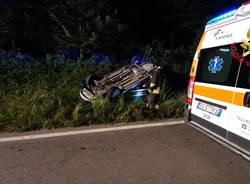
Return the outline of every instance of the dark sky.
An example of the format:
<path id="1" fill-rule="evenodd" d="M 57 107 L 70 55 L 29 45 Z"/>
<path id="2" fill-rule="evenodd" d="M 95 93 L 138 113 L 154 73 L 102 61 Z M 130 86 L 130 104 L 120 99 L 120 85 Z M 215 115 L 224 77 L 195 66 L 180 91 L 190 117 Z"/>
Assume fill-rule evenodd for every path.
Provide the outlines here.
<path id="1" fill-rule="evenodd" d="M 209 1 L 201 0 L 115 0 L 102 0 L 107 3 L 106 14 L 113 14 L 113 11 L 116 10 L 115 18 L 118 23 L 126 26 L 128 29 L 118 36 L 118 40 L 126 47 L 128 44 L 143 45 L 147 44 L 157 39 L 167 47 L 175 48 L 184 45 L 190 45 L 194 44 L 194 40 L 200 35 L 208 19 L 227 11 L 240 6 L 245 0 L 211 0 Z M 77 24 L 76 19 L 84 17 L 87 9 L 79 11 L 77 15 L 76 9 L 69 9 L 64 14 L 64 8 L 67 7 L 67 0 L 53 0 L 37 1 L 25 0 L 21 1 L 17 0 L 0 0 L 0 31 L 2 33 L 0 41 L 0 48 L 10 48 L 14 41 L 16 46 L 22 50 L 40 53 L 44 54 L 51 51 L 57 47 L 65 47 L 65 35 L 61 28 L 63 23 L 72 33 L 72 30 L 77 30 L 82 23 Z M 76 3 L 83 4 L 82 8 L 84 9 L 84 3 L 92 3 L 92 9 L 98 9 L 95 5 L 103 1 L 100 0 L 73 0 L 69 3 Z M 54 21 L 48 13 L 51 10 L 61 9 L 57 14 L 58 21 Z M 108 42 L 117 42 L 110 33 L 109 35 Z M 8 34 L 2 32 L 4 24 L 9 30 Z M 78 33 L 75 33 L 74 41 L 77 43 L 79 39 Z M 72 17 L 70 21 L 65 21 Z"/>
<path id="2" fill-rule="evenodd" d="M 155 38 L 158 38 L 167 42 L 175 40 L 175 44 L 180 44 L 187 36 L 191 37 L 195 37 L 197 31 L 200 27 L 204 27 L 208 19 L 218 15 L 224 12 L 240 6 L 245 0 L 226 1 L 216 0 L 211 1 L 193 0 L 174 0 L 170 1 L 162 0 L 155 0 L 151 1 L 137 0 L 127 2 L 123 2 L 123 0 L 116 0 L 115 5 L 120 7 L 119 11 L 121 19 L 128 24 L 131 31 L 134 35 L 135 39 L 137 39 L 142 42 L 147 42 Z"/>

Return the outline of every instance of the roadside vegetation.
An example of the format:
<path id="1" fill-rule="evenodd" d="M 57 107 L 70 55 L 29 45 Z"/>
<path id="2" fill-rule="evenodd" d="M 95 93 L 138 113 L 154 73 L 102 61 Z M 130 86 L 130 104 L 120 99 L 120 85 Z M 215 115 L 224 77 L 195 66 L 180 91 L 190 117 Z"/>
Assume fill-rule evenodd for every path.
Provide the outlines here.
<path id="1" fill-rule="evenodd" d="M 129 101 L 123 97 L 111 102 L 104 98 L 100 97 L 96 98 L 93 102 L 85 102 L 79 98 L 79 91 L 85 82 L 85 78 L 90 74 L 95 73 L 101 76 L 113 69 L 110 62 L 95 64 L 90 60 L 82 62 L 71 61 L 67 62 L 54 62 L 43 60 L 37 60 L 18 62 L 9 61 L 5 60 L 1 60 L 0 65 L 0 131 L 4 131 L 11 132 L 16 131 L 20 132 L 25 131 L 56 128 L 63 127 L 72 127 L 95 124 L 106 123 L 128 122 L 142 120 L 169 118 L 177 118 L 182 116 L 185 97 L 184 93 L 176 93 L 168 87 L 165 82 L 160 110 L 150 109 L 146 107 L 146 101 Z"/>
<path id="2" fill-rule="evenodd" d="M 156 119 L 177 118 L 182 116 L 189 71 L 193 55 L 204 28 L 205 20 L 217 12 L 224 7 L 237 6 L 241 1 L 230 2 L 219 0 L 212 3 L 200 0 L 190 1 L 149 1 L 137 0 L 130 1 L 122 0 L 118 1 L 110 0 L 73 0 L 69 1 L 63 0 L 51 1 L 9 0 L 0 2 L 0 32 L 1 36 L 0 43 L 0 132 L 26 131 L 64 127 L 72 127 L 103 123 L 114 123 Z M 136 101 L 129 100 L 124 96 L 112 102 L 100 97 L 90 103 L 85 102 L 80 99 L 79 92 L 83 86 L 88 75 L 94 73 L 100 76 L 130 62 L 130 58 L 135 55 L 140 55 L 146 60 L 163 68 L 163 74 L 164 82 L 159 110 L 146 108 L 146 100 Z"/>

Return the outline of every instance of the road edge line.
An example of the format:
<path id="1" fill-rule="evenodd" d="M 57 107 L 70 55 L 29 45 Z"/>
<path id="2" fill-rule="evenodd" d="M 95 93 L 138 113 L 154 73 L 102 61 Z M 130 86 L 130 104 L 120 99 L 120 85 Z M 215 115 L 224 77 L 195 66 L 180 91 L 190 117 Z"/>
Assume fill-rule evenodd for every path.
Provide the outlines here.
<path id="1" fill-rule="evenodd" d="M 38 134 L 21 136 L 9 137 L 0 138 L 0 142 L 10 142 L 26 140 L 39 139 L 49 138 L 56 137 L 60 137 L 74 135 L 86 134 L 97 133 L 107 132 L 116 131 L 127 130 L 145 128 L 155 127 L 166 126 L 171 126 L 175 125 L 184 124 L 184 121 L 175 121 L 171 122 L 165 122 L 146 124 L 132 125 L 120 126 L 116 127 L 100 128 L 84 130 L 79 130 L 62 132 L 58 132 L 43 134 Z"/>

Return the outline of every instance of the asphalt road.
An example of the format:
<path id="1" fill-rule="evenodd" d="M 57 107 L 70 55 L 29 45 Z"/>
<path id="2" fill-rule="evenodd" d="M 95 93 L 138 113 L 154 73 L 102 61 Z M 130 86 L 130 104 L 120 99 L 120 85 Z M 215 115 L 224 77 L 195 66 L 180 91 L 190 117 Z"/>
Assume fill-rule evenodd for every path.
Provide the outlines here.
<path id="1" fill-rule="evenodd" d="M 142 184 L 233 184 L 250 184 L 250 163 L 239 156 L 231 152 L 217 143 L 193 129 L 184 125 L 178 125 L 176 126 L 169 126 L 118 131 L 61 137 L 13 142 L 0 143 L 0 184 L 69 184 L 73 184 L 77 183 L 82 184 Z"/>

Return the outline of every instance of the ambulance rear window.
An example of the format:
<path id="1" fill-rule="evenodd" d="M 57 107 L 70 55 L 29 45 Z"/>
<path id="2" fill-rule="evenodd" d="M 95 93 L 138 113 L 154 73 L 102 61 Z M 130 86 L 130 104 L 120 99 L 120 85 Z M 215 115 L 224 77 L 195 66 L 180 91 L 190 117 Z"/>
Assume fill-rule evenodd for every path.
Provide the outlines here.
<path id="1" fill-rule="evenodd" d="M 235 86 L 236 78 L 239 66 L 239 62 L 233 62 L 232 55 L 232 51 L 230 45 L 227 46 L 223 46 L 212 48 L 205 49 L 201 50 L 199 62 L 197 71 L 196 80 L 197 82 L 201 82 L 215 84 L 231 86 Z"/>
<path id="2" fill-rule="evenodd" d="M 242 88 L 250 89 L 250 55 L 249 55 L 245 57 L 245 62 L 242 63 L 241 66 L 239 75 L 237 83 L 237 87 Z"/>

